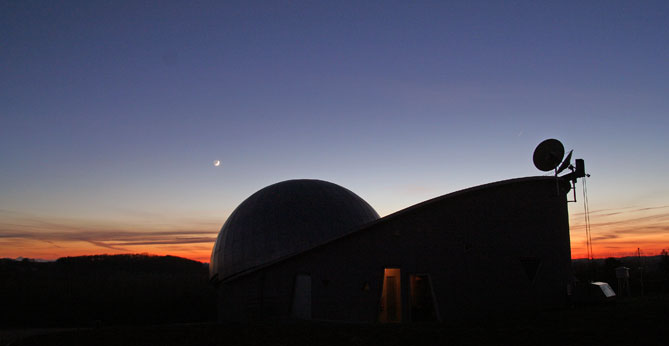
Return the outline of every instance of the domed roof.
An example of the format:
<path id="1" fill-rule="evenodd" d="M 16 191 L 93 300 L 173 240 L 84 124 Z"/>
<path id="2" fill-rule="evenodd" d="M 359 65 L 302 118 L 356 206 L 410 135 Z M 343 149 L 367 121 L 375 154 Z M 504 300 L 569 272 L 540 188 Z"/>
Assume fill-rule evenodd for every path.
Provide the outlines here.
<path id="1" fill-rule="evenodd" d="M 210 276 L 217 274 L 221 280 L 232 275 L 275 260 L 304 251 L 354 230 L 367 223 L 380 218 L 375 210 L 361 198 L 349 190 L 329 182 L 317 180 L 290 180 L 271 185 L 260 190 L 249 197 L 234 210 L 222 227 L 212 252 L 210 266 Z"/>

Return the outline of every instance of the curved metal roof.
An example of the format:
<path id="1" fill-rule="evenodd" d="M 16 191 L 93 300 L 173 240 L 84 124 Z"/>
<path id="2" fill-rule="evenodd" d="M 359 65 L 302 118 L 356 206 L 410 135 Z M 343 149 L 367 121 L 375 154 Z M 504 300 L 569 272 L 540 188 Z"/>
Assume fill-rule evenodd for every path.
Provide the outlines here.
<path id="1" fill-rule="evenodd" d="M 222 227 L 212 252 L 210 264 L 210 273 L 212 277 L 217 274 L 221 280 L 227 277 L 269 262 L 304 251 L 354 230 L 367 223 L 380 218 L 373 208 L 361 198 L 349 190 L 335 184 L 318 180 L 289 180 L 263 188 L 249 197 L 236 208 Z"/>

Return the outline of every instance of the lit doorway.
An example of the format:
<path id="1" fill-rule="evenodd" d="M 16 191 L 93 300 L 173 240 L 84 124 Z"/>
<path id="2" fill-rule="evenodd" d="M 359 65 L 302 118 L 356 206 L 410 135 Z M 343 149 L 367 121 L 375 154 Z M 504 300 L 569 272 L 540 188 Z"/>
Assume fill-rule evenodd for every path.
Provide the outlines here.
<path id="1" fill-rule="evenodd" d="M 384 271 L 384 278 L 382 294 L 380 304 L 379 322 L 386 323 L 401 322 L 402 311 L 401 300 L 401 274 L 399 268 L 386 268 Z"/>

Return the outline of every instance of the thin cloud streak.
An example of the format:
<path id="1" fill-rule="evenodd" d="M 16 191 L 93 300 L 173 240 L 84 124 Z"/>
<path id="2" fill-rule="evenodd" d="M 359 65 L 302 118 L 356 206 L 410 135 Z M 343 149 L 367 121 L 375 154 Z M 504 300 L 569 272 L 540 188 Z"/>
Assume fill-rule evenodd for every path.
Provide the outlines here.
<path id="1" fill-rule="evenodd" d="M 212 243 L 216 241 L 216 237 L 198 237 L 194 238 L 179 238 L 172 240 L 143 241 L 133 241 L 114 243 L 115 246 L 127 246 L 150 245 L 155 245 L 178 244 L 183 244 L 206 243 Z"/>
<path id="2" fill-rule="evenodd" d="M 661 209 L 669 208 L 669 206 L 654 206 L 650 207 L 628 207 L 612 208 L 593 210 L 590 211 L 590 215 L 605 216 L 615 215 L 629 213 Z M 584 212 L 576 212 L 571 214 L 572 217 L 580 217 L 584 216 Z M 610 212 L 611 213 L 603 214 L 606 212 Z"/>
<path id="3" fill-rule="evenodd" d="M 613 235 L 609 234 L 611 235 L 605 235 L 597 236 L 592 238 L 593 241 L 606 240 L 619 238 L 619 236 L 617 235 Z"/>
<path id="4" fill-rule="evenodd" d="M 593 222 L 590 224 L 591 230 L 602 229 L 606 231 L 621 234 L 625 234 L 636 233 L 641 231 L 653 233 L 662 233 L 667 232 L 667 228 L 669 225 L 662 225 L 652 224 L 655 222 L 669 221 L 669 214 L 664 214 L 662 215 L 657 215 L 632 219 L 603 222 Z M 570 227 L 572 231 L 579 231 L 584 230 L 585 226 L 584 224 L 580 225 L 575 225 Z"/>
<path id="5" fill-rule="evenodd" d="M 122 248 L 115 246 L 110 245 L 103 242 L 90 240 L 85 240 L 85 241 L 98 247 L 100 247 L 118 251 L 122 251 L 126 252 L 130 250 L 123 248 Z"/>

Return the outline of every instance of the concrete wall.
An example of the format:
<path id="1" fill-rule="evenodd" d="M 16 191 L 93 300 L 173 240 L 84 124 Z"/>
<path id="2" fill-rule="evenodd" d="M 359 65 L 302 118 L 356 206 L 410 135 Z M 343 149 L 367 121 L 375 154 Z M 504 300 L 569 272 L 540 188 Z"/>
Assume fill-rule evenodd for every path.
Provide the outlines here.
<path id="1" fill-rule="evenodd" d="M 441 319 L 451 319 L 466 315 L 564 306 L 571 269 L 569 231 L 565 184 L 559 191 L 555 178 L 539 177 L 518 179 L 485 185 L 436 198 L 388 216 L 359 231 L 303 253 L 222 283 L 219 292 L 219 317 L 223 320 L 277 319 L 290 318 L 293 287 L 296 274 L 310 274 L 312 279 L 312 319 L 376 322 L 378 318 L 384 268 L 401 268 L 402 321 L 411 321 L 409 302 L 409 274 L 429 272 Z M 529 280 L 524 263 L 540 263 L 533 280 Z"/>

